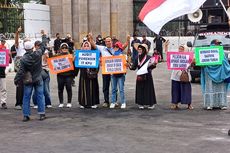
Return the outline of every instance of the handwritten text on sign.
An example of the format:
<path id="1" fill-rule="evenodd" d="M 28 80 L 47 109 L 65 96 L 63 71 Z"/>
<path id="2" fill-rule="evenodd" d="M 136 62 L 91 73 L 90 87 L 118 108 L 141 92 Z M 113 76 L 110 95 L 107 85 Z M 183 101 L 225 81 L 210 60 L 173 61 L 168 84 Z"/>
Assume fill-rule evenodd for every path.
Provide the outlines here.
<path id="1" fill-rule="evenodd" d="M 76 67 L 85 68 L 98 68 L 99 62 L 99 51 L 97 50 L 78 50 L 74 53 L 76 53 L 75 64 Z"/>
<path id="2" fill-rule="evenodd" d="M 110 56 L 108 57 L 102 57 L 102 74 L 111 74 L 126 73 L 126 61 L 125 56 Z"/>
<path id="3" fill-rule="evenodd" d="M 10 60 L 9 54 L 9 50 L 0 50 L 0 67 L 5 67 L 9 65 L 9 58 Z"/>
<path id="4" fill-rule="evenodd" d="M 72 55 L 61 55 L 63 56 L 59 56 L 53 57 L 48 59 L 48 65 L 50 69 L 51 73 L 56 74 L 69 71 L 72 70 L 74 70 L 73 64 Z"/>
<path id="5" fill-rule="evenodd" d="M 195 56 L 196 60 L 196 65 L 217 65 L 222 64 L 222 61 L 224 57 L 223 47 L 221 46 L 212 46 L 214 47 L 198 48 L 194 49 L 196 50 Z"/>
<path id="6" fill-rule="evenodd" d="M 167 52 L 167 61 L 168 69 L 175 70 L 183 70 L 187 69 L 190 65 L 193 59 L 193 53 L 191 52 Z"/>

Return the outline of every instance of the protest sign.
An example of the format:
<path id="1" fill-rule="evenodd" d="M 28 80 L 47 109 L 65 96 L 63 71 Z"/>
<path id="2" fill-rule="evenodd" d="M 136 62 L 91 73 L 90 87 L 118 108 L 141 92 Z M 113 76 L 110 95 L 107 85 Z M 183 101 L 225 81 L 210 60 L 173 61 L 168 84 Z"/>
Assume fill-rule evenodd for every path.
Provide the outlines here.
<path id="1" fill-rule="evenodd" d="M 195 48 L 195 53 L 196 65 L 198 66 L 215 65 L 221 65 L 224 58 L 224 55 L 223 46 L 212 46 L 210 47 L 201 47 Z"/>
<path id="2" fill-rule="evenodd" d="M 82 68 L 98 68 L 99 63 L 100 53 L 98 50 L 76 50 L 75 55 L 75 67 Z"/>
<path id="3" fill-rule="evenodd" d="M 102 67 L 102 74 L 115 74 L 126 73 L 127 70 L 126 65 L 126 57 L 123 55 L 119 55 L 121 56 L 115 56 L 101 57 Z"/>
<path id="4" fill-rule="evenodd" d="M 53 74 L 56 74 L 69 71 L 72 70 L 74 70 L 73 61 L 73 56 L 70 54 L 66 55 L 63 55 L 50 58 L 49 57 L 47 61 L 48 63 L 48 67 L 50 68 L 50 72 Z"/>
<path id="5" fill-rule="evenodd" d="M 169 70 L 183 70 L 187 69 L 190 65 L 193 59 L 193 52 L 167 52 L 167 65 Z"/>
<path id="6" fill-rule="evenodd" d="M 5 49 L 1 49 L 0 52 L 0 67 L 5 67 L 9 65 L 10 56 L 9 55 L 9 50 Z"/>

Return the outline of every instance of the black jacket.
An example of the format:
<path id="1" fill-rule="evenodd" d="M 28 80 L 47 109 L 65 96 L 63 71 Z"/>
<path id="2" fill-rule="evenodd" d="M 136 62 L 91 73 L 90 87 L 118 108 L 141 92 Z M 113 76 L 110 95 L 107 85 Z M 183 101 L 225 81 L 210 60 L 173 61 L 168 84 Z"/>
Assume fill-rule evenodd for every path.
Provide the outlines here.
<path id="1" fill-rule="evenodd" d="M 18 84 L 19 81 L 23 80 L 24 75 L 27 71 L 31 72 L 32 77 L 32 81 L 33 83 L 37 83 L 42 80 L 41 72 L 42 70 L 42 56 L 45 50 L 45 48 L 40 47 L 43 49 L 39 49 L 36 51 L 29 50 L 25 53 L 20 61 L 20 68 L 16 75 L 14 79 L 14 83 L 17 84 Z"/>

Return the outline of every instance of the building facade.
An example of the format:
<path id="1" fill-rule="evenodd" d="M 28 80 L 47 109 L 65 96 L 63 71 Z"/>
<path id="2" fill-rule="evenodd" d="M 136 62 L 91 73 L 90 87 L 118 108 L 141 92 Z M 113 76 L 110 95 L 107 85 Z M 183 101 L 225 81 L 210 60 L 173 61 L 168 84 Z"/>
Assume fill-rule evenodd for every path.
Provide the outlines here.
<path id="1" fill-rule="evenodd" d="M 127 34 L 133 34 L 133 0 L 46 0 L 46 4 L 50 6 L 51 12 L 51 32 L 54 36 L 57 32 L 64 36 L 68 33 L 72 35 L 75 40 L 79 42 L 85 36 L 90 32 L 92 32 L 94 36 L 101 34 L 102 36 L 115 35 L 118 39 L 125 40 Z"/>
<path id="2" fill-rule="evenodd" d="M 104 37 L 110 35 L 116 35 L 118 39 L 125 40 L 125 35 L 135 33 L 139 36 L 145 34 L 148 36 L 152 36 L 155 34 L 147 28 L 138 18 L 138 15 L 141 9 L 147 0 L 46 0 L 46 4 L 50 6 L 51 14 L 51 32 L 54 36 L 58 31 L 63 37 L 68 33 L 72 34 L 74 39 L 79 42 L 87 33 L 92 32 L 94 36 L 100 34 Z M 203 13 L 203 17 L 199 23 L 193 23 L 189 21 L 187 15 L 178 18 L 171 21 L 165 25 L 162 29 L 161 34 L 169 36 L 177 36 L 194 35 L 195 31 L 201 25 L 206 25 L 214 23 L 227 23 L 228 19 L 219 1 L 220 0 L 207 0 L 201 8 Z M 222 0 L 227 9 L 230 5 L 230 0 Z"/>

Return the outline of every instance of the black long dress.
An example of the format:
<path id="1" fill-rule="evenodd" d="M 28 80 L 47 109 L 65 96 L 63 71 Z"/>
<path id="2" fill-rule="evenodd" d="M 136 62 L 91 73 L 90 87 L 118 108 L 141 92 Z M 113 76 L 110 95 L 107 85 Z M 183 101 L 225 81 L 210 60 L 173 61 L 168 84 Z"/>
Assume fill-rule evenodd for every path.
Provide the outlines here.
<path id="1" fill-rule="evenodd" d="M 136 84 L 136 88 L 135 103 L 139 105 L 147 105 L 151 106 L 157 103 L 156 100 L 155 92 L 152 75 L 151 73 L 153 68 L 157 67 L 153 65 L 148 68 L 148 73 L 141 76 L 142 78 L 141 80 L 137 78 L 139 77 L 137 76 Z M 134 62 L 131 68 L 131 70 L 141 69 L 140 68 L 152 57 L 147 55 L 147 56 L 145 60 L 142 65 L 138 65 L 138 59 L 134 60 Z M 139 56 L 138 58 L 140 58 Z"/>
<path id="2" fill-rule="evenodd" d="M 99 88 L 98 79 L 97 77 L 92 79 L 90 79 L 87 75 L 87 69 L 85 68 L 81 68 L 83 69 L 80 69 L 79 89 L 78 96 L 78 100 L 80 105 L 86 107 L 90 107 L 94 105 L 96 105 L 100 103 L 99 100 Z"/>

